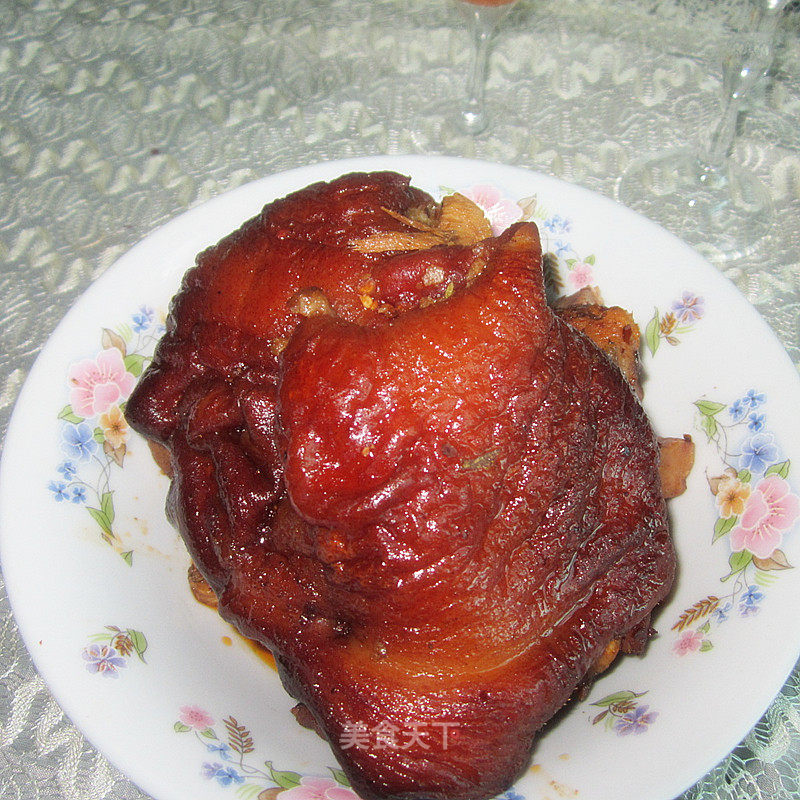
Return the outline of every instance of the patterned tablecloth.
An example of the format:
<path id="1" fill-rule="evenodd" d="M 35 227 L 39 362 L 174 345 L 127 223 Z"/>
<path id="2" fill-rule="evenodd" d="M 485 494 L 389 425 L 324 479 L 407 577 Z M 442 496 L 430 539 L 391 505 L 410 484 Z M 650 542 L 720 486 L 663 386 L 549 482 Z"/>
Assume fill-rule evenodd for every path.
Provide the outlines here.
<path id="1" fill-rule="evenodd" d="M 719 113 L 722 56 L 748 4 L 742 0 L 521 0 L 495 42 L 488 82 L 493 126 L 475 139 L 453 131 L 446 109 L 461 85 L 467 59 L 466 35 L 448 4 L 437 0 L 1 0 L 0 5 L 0 290 L 4 315 L 0 331 L 0 425 L 4 434 L 16 396 L 32 363 L 60 318 L 91 282 L 137 241 L 183 210 L 260 176 L 322 160 L 360 155 L 411 153 L 460 155 L 530 167 L 613 197 L 618 173 L 637 155 L 693 140 L 710 128 Z M 778 225 L 749 258 L 718 265 L 768 321 L 798 367 L 800 357 L 800 9 L 791 2 L 782 21 L 774 64 L 754 90 L 735 145 L 735 158 L 754 169 L 770 188 L 778 211 Z M 143 794 L 91 747 L 65 717 L 34 670 L 4 598 L 0 602 L 0 797 L 5 798 L 143 798 Z M 685 798 L 797 798 L 800 794 L 800 671 L 796 670 L 762 720 L 732 754 L 686 794 Z"/>

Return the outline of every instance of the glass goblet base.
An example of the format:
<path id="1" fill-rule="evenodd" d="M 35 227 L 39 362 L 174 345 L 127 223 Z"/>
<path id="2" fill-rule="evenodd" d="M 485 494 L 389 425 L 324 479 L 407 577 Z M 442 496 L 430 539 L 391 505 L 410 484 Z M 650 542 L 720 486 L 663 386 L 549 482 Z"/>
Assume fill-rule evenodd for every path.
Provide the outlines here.
<path id="1" fill-rule="evenodd" d="M 748 255 L 771 229 L 775 218 L 774 207 L 767 188 L 755 175 L 730 159 L 718 164 L 709 163 L 698 153 L 688 148 L 675 150 L 632 162 L 617 182 L 617 196 L 620 202 L 650 218 L 672 232 L 710 258 L 735 259 Z"/>
<path id="2" fill-rule="evenodd" d="M 481 134 L 488 126 L 488 116 L 484 104 L 473 101 L 468 101 L 462 108 L 458 118 L 459 125 L 463 132 L 473 135 Z"/>

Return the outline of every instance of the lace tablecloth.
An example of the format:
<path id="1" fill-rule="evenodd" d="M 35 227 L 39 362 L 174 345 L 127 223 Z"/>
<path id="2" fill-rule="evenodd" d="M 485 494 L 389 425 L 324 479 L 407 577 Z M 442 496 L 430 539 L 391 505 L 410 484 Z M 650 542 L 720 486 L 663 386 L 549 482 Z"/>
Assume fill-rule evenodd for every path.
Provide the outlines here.
<path id="1" fill-rule="evenodd" d="M 0 268 L 4 318 L 0 330 L 0 424 L 5 431 L 16 396 L 33 361 L 61 317 L 92 280 L 153 229 L 189 207 L 265 174 L 326 159 L 373 154 L 421 153 L 469 156 L 530 167 L 613 197 L 617 174 L 637 155 L 695 139 L 719 114 L 721 62 L 732 24 L 747 3 L 688 0 L 521 0 L 495 42 L 488 81 L 493 126 L 477 138 L 455 133 L 446 116 L 448 103 L 458 93 L 467 61 L 466 37 L 447 4 L 438 0 L 96 0 L 8 0 L 0 12 Z M 775 61 L 754 92 L 734 149 L 737 159 L 754 169 L 770 187 L 780 217 L 773 234 L 747 259 L 718 265 L 768 321 L 798 367 L 800 358 L 800 12 L 794 2 L 784 15 Z M 33 668 L 4 598 L 0 639 L 0 794 L 4 798 L 141 798 L 145 796 L 85 741 L 62 713 Z M 733 753 L 686 794 L 685 798 L 795 798 L 800 796 L 800 671 L 796 670 L 762 720 Z"/>

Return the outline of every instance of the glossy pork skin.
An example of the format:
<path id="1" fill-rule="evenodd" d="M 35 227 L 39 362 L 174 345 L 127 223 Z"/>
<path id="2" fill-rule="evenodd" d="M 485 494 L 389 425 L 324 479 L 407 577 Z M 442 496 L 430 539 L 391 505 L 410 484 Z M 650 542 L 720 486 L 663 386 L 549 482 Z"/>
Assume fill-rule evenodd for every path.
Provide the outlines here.
<path id="1" fill-rule="evenodd" d="M 167 507 L 197 565 L 219 597 L 220 613 L 274 652 L 286 689 L 309 709 L 358 793 L 367 798 L 487 798 L 507 788 L 527 763 L 536 733 L 587 677 L 609 643 L 622 638 L 628 651 L 642 648 L 653 608 L 671 588 L 674 560 L 658 474 L 657 444 L 640 406 L 620 372 L 592 343 L 556 316 L 545 303 L 537 228 L 526 222 L 473 247 L 440 246 L 423 252 L 364 254 L 347 247 L 369 225 L 374 232 L 403 225 L 395 216 L 431 202 L 398 175 L 351 175 L 288 197 L 199 259 L 174 303 L 167 334 L 127 408 L 130 424 L 171 451 L 174 478 Z M 306 317 L 295 312 L 297 293 L 314 289 L 330 301 Z M 363 287 L 369 285 L 377 304 L 364 303 Z"/>

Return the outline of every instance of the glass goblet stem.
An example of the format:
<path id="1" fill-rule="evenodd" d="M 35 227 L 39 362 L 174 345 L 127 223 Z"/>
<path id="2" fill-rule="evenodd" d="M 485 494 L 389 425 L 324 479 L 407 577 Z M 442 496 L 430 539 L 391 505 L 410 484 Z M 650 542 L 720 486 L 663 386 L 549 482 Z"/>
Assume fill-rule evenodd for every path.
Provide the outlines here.
<path id="1" fill-rule="evenodd" d="M 774 56 L 775 38 L 781 12 L 789 0 L 766 0 L 756 9 L 752 32 L 743 43 L 733 49 L 723 63 L 723 87 L 725 100 L 721 116 L 705 149 L 705 158 L 710 166 L 721 166 L 729 156 L 736 136 L 737 123 L 744 98 L 749 94 L 753 86 L 769 67 Z"/>
<path id="2" fill-rule="evenodd" d="M 764 74 L 772 61 L 777 24 L 789 0 L 749 0 L 749 5 L 757 9 L 742 32 L 738 45 L 730 47 L 723 64 L 723 94 L 722 113 L 709 139 L 694 147 L 682 147 L 633 161 L 617 181 L 617 196 L 620 201 L 659 222 L 716 260 L 741 258 L 753 252 L 756 246 L 772 229 L 776 219 L 770 191 L 752 171 L 739 165 L 730 153 L 737 133 L 737 121 L 745 100 L 757 80 Z"/>
<path id="3" fill-rule="evenodd" d="M 457 4 L 465 18 L 468 25 L 471 38 L 471 60 L 466 80 L 465 93 L 461 115 L 461 122 L 465 131 L 471 134 L 478 134 L 486 128 L 488 121 L 485 105 L 485 91 L 491 40 L 498 24 L 514 4 L 516 0 L 509 0 L 500 4 L 483 4 L 465 0 L 457 0 Z"/>

